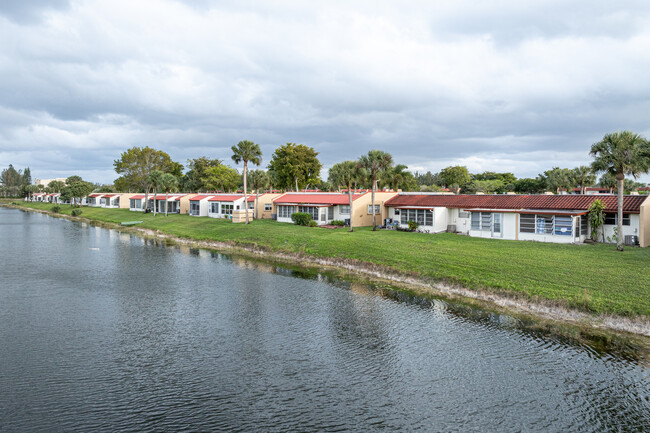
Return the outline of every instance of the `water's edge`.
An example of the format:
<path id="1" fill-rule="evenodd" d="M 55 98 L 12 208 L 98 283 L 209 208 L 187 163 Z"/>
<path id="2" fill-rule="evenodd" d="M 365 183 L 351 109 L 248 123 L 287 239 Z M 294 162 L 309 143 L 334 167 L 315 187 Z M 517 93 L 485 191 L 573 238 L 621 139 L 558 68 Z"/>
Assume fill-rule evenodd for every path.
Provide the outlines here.
<path id="1" fill-rule="evenodd" d="M 80 217 L 74 217 L 22 206 L 0 204 L 4 206 L 90 224 L 136 235 L 144 238 L 158 240 L 170 246 L 174 245 L 212 250 L 234 256 L 279 265 L 293 269 L 301 269 L 327 273 L 332 278 L 367 284 L 389 296 L 399 299 L 404 296 L 431 302 L 435 298 L 441 298 L 468 308 L 478 308 L 510 316 L 517 320 L 519 327 L 583 341 L 597 341 L 608 345 L 617 340 L 621 340 L 625 346 L 630 345 L 650 352 L 650 318 L 630 318 L 612 315 L 596 315 L 558 305 L 547 301 L 525 299 L 515 294 L 482 290 L 474 290 L 438 281 L 427 280 L 416 275 L 407 275 L 381 265 L 354 260 L 317 257 L 299 253 L 278 252 L 233 242 L 205 241 L 178 237 L 154 230 L 131 227 Z"/>

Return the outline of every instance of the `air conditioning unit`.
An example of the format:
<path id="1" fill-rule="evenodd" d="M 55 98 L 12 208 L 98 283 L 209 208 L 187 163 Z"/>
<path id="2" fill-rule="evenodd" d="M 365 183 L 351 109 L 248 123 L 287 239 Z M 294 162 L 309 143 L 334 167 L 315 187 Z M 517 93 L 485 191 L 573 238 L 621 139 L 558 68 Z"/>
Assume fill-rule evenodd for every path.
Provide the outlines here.
<path id="1" fill-rule="evenodd" d="M 638 245 L 639 243 L 639 241 L 638 236 L 634 235 L 625 235 L 624 240 L 624 244 L 627 245 L 633 246 L 634 245 Z"/>

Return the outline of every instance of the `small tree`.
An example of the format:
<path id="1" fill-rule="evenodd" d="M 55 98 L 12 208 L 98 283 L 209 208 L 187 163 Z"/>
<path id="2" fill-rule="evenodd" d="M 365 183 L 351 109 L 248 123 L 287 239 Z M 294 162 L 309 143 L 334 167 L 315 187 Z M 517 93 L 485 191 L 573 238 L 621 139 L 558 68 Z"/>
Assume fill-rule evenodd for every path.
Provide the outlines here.
<path id="1" fill-rule="evenodd" d="M 147 179 L 148 183 L 153 189 L 153 193 L 154 197 L 153 202 L 153 213 L 156 217 L 157 201 L 157 192 L 161 187 L 162 183 L 162 179 L 164 175 L 164 172 L 157 170 L 153 170 L 148 174 Z M 146 208 L 146 203 L 145 206 Z"/>
<path id="2" fill-rule="evenodd" d="M 255 192 L 256 196 L 255 199 L 255 203 L 254 218 L 257 219 L 258 217 L 257 211 L 258 209 L 259 189 L 265 189 L 269 184 L 269 177 L 268 173 L 263 170 L 258 169 L 250 172 L 249 177 L 251 187 Z"/>
<path id="3" fill-rule="evenodd" d="M 593 201 L 589 208 L 589 212 L 588 216 L 589 222 L 591 229 L 591 239 L 598 242 L 598 229 L 600 228 L 602 233 L 602 237 L 603 243 L 605 239 L 604 230 L 605 213 L 604 215 L 605 206 L 604 202 L 599 199 Z"/>
<path id="4" fill-rule="evenodd" d="M 169 173 L 162 174 L 160 181 L 160 187 L 165 190 L 165 216 L 168 217 L 168 195 L 170 191 L 176 191 L 178 187 L 178 181 L 177 177 Z"/>
<path id="5" fill-rule="evenodd" d="M 623 251 L 623 221 L 624 183 L 625 175 L 633 175 L 636 179 L 639 175 L 650 172 L 650 141 L 637 134 L 627 131 L 622 131 L 608 134 L 600 141 L 592 145 L 590 155 L 594 157 L 592 165 L 593 170 L 597 172 L 606 172 L 616 177 L 618 192 L 618 228 L 617 251 Z"/>
<path id="6" fill-rule="evenodd" d="M 337 186 L 345 186 L 347 190 L 349 202 L 350 214 L 350 232 L 353 232 L 353 204 L 352 187 L 358 180 L 359 173 L 357 169 L 357 163 L 353 161 L 346 161 L 336 164 L 330 169 L 329 174 L 330 182 Z M 373 204 L 373 211 L 374 209 L 374 202 Z"/>
<path id="7" fill-rule="evenodd" d="M 237 164 L 243 161 L 243 175 L 244 197 L 244 205 L 246 214 L 246 224 L 249 224 L 249 217 L 247 195 L 247 169 L 248 161 L 258 166 L 261 164 L 262 153 L 258 144 L 248 140 L 244 140 L 239 142 L 236 146 L 232 146 L 231 150 L 233 151 L 232 159 Z"/>
<path id="8" fill-rule="evenodd" d="M 373 231 L 376 231 L 377 225 L 375 215 L 375 193 L 377 189 L 377 181 L 380 175 L 387 170 L 392 167 L 393 162 L 391 154 L 378 150 L 370 150 L 367 155 L 361 156 L 358 163 L 358 167 L 366 170 L 370 176 L 372 184 L 372 191 L 371 195 L 372 209 Z"/>

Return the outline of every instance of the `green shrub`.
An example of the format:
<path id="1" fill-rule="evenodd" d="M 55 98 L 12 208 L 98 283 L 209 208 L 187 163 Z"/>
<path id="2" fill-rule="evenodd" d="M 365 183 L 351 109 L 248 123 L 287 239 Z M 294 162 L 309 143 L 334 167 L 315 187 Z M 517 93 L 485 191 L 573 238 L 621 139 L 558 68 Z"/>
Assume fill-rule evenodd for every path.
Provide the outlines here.
<path id="1" fill-rule="evenodd" d="M 55 213 L 59 213 L 61 211 L 61 207 L 59 205 L 55 205 L 50 208 L 51 213 L 52 212 Z"/>
<path id="2" fill-rule="evenodd" d="M 408 223 L 409 232 L 410 231 L 416 231 L 419 226 L 419 225 L 417 222 L 409 220 Z"/>
<path id="3" fill-rule="evenodd" d="M 310 220 L 308 224 L 309 227 L 318 227 L 318 223 L 316 221 L 312 220 Z"/>
<path id="4" fill-rule="evenodd" d="M 341 226 L 341 227 L 345 225 L 345 222 L 341 220 L 334 220 L 329 224 L 336 226 Z"/>
<path id="5" fill-rule="evenodd" d="M 291 218 L 293 222 L 297 225 L 306 226 L 308 226 L 312 220 L 310 213 L 296 212 L 291 215 Z"/>
<path id="6" fill-rule="evenodd" d="M 78 208 L 74 208 L 71 212 L 71 215 L 76 217 L 82 214 L 82 209 Z"/>

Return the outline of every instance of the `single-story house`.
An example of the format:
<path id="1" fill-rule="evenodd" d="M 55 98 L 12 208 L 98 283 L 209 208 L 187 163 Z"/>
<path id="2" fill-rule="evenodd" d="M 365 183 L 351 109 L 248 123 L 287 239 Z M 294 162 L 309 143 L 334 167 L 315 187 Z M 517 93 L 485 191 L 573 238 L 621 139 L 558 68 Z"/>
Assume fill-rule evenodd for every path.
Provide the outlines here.
<path id="1" fill-rule="evenodd" d="M 238 194 L 217 194 L 211 196 L 208 200 L 209 205 L 208 208 L 208 216 L 214 218 L 232 218 L 233 211 L 237 211 L 244 210 L 244 195 Z M 250 202 L 250 196 L 249 198 L 249 204 Z"/>
<path id="2" fill-rule="evenodd" d="M 581 243 L 589 237 L 588 209 L 593 201 L 600 200 L 604 202 L 606 216 L 604 228 L 606 238 L 612 238 L 617 224 L 617 196 L 613 195 L 602 196 L 588 195 L 459 195 L 453 196 L 416 193 L 402 193 L 386 202 L 389 216 L 403 227 L 407 226 L 409 221 L 414 221 L 420 224 L 419 230 L 432 233 L 447 231 L 466 234 L 470 236 L 563 243 Z M 641 246 L 650 246 L 650 201 L 647 196 L 636 196 L 630 195 L 624 197 L 623 218 L 623 236 L 635 236 Z"/>
<path id="3" fill-rule="evenodd" d="M 372 226 L 371 192 L 353 194 L 353 205 L 351 211 L 348 193 L 328 192 L 290 192 L 273 199 L 278 222 L 292 222 L 291 215 L 296 212 L 309 213 L 314 221 L 321 225 L 329 224 L 334 220 L 340 220 L 349 222 L 351 218 L 354 226 Z M 386 211 L 383 205 L 386 200 L 398 194 L 394 192 L 386 192 L 380 191 L 375 194 L 375 217 L 378 225 L 383 224 L 383 219 L 386 215 Z"/>
<path id="4" fill-rule="evenodd" d="M 209 204 L 208 199 L 212 197 L 212 195 L 194 195 L 189 198 L 189 215 L 194 216 L 208 216 L 208 212 Z"/>
<path id="5" fill-rule="evenodd" d="M 129 210 L 131 211 L 135 211 L 144 212 L 145 208 L 145 195 L 143 194 L 138 194 L 131 196 L 128 201 L 129 203 Z M 125 199 L 124 202 L 126 201 Z"/>
<path id="6" fill-rule="evenodd" d="M 103 194 L 99 199 L 99 206 L 106 208 L 120 208 L 120 198 L 121 194 L 117 193 L 110 193 L 108 194 Z"/>
<path id="7" fill-rule="evenodd" d="M 49 194 L 49 198 L 48 200 L 49 202 L 58 204 L 62 203 L 61 198 L 60 199 L 61 195 L 60 193 L 52 193 L 54 194 Z"/>
<path id="8" fill-rule="evenodd" d="M 101 202 L 101 198 L 103 195 L 103 193 L 92 193 L 87 196 L 86 200 L 86 204 L 87 206 L 96 207 L 100 207 L 102 203 Z"/>
<path id="9" fill-rule="evenodd" d="M 611 188 L 591 187 L 586 187 L 584 190 L 584 194 L 589 195 L 601 195 L 616 194 L 615 189 Z M 573 188 L 571 193 L 574 194 L 581 194 L 581 188 Z"/>
<path id="10" fill-rule="evenodd" d="M 185 194 L 170 194 L 166 196 L 165 194 L 158 194 L 155 196 L 156 206 L 156 212 L 161 213 L 165 213 L 165 201 L 167 198 L 167 213 L 181 213 L 181 209 L 180 200 L 185 197 Z M 153 210 L 154 195 L 150 194 L 149 197 L 149 207 Z"/>

